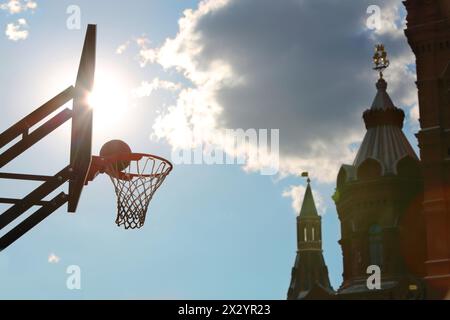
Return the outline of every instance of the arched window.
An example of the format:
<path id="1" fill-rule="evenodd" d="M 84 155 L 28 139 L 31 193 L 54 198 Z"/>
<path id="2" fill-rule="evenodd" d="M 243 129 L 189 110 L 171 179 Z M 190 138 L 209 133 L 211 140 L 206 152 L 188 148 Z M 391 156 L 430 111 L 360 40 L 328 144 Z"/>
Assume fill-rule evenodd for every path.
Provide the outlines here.
<path id="1" fill-rule="evenodd" d="M 377 160 L 371 159 L 367 159 L 358 167 L 357 174 L 358 179 L 362 180 L 366 180 L 373 179 L 380 177 L 382 172 L 382 168 L 380 164 Z"/>
<path id="2" fill-rule="evenodd" d="M 420 177 L 421 175 L 421 171 L 420 166 L 418 161 L 408 156 L 400 160 L 397 164 L 397 173 L 399 176 L 412 177 Z"/>
<path id="3" fill-rule="evenodd" d="M 383 261 L 383 246 L 382 239 L 383 241 L 382 229 L 379 225 L 375 224 L 369 228 L 369 241 L 370 261 L 370 265 L 376 265 L 380 267 L 382 267 Z"/>
<path id="4" fill-rule="evenodd" d="M 313 226 L 312 231 L 312 241 L 315 241 L 315 230 Z"/>
<path id="5" fill-rule="evenodd" d="M 305 226 L 304 231 L 304 241 L 307 242 L 307 229 Z"/>

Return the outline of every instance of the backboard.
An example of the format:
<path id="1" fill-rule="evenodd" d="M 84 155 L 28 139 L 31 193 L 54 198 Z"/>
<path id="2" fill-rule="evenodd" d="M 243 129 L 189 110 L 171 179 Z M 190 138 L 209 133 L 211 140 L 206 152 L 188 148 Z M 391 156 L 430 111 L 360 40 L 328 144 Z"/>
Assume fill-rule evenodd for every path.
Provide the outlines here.
<path id="1" fill-rule="evenodd" d="M 88 171 L 91 163 L 92 141 L 93 111 L 89 104 L 88 97 L 93 88 L 95 71 L 96 57 L 96 25 L 89 25 L 87 31 L 78 72 L 75 88 L 73 103 L 71 142 L 70 167 L 73 175 L 69 182 L 68 212 L 75 212 L 83 189 Z"/>

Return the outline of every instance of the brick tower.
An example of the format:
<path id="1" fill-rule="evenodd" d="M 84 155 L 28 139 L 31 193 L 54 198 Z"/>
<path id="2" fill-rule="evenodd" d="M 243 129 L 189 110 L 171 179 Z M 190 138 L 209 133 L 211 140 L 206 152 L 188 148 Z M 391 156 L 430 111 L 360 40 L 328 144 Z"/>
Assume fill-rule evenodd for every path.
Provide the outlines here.
<path id="1" fill-rule="evenodd" d="M 288 292 L 288 299 L 330 299 L 335 295 L 329 281 L 328 270 L 322 254 L 322 243 L 321 218 L 317 212 L 312 193 L 309 178 L 300 212 L 297 218 L 297 256 L 292 272 L 291 283 Z"/>
<path id="2" fill-rule="evenodd" d="M 403 2 L 408 12 L 406 36 L 416 57 L 417 73 L 417 83 L 419 95 L 420 123 L 421 128 L 417 136 L 419 141 L 420 153 L 424 178 L 424 196 L 423 207 L 426 229 L 427 258 L 425 263 L 426 269 L 426 279 L 431 292 L 437 293 L 432 298 L 441 298 L 449 295 L 450 283 L 450 0 L 408 0 Z"/>

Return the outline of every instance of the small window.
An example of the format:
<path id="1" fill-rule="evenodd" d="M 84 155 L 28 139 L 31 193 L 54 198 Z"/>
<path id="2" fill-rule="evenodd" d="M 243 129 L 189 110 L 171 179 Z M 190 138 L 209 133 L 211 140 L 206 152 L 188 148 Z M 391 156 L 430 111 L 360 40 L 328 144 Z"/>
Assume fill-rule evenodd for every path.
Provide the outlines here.
<path id="1" fill-rule="evenodd" d="M 315 230 L 313 226 L 312 231 L 312 241 L 315 241 Z"/>
<path id="2" fill-rule="evenodd" d="M 376 265 L 380 267 L 382 267 L 383 263 L 383 244 L 382 242 L 383 238 L 382 229 L 379 225 L 375 224 L 376 225 L 372 225 L 369 229 L 369 236 L 370 264 L 372 265 Z"/>
<path id="3" fill-rule="evenodd" d="M 380 177 L 382 173 L 382 168 L 379 162 L 376 160 L 369 158 L 360 164 L 357 170 L 357 175 L 358 179 L 362 180 L 366 180 L 373 179 Z"/>
<path id="4" fill-rule="evenodd" d="M 304 228 L 304 241 L 307 242 L 307 230 L 308 229 Z"/>

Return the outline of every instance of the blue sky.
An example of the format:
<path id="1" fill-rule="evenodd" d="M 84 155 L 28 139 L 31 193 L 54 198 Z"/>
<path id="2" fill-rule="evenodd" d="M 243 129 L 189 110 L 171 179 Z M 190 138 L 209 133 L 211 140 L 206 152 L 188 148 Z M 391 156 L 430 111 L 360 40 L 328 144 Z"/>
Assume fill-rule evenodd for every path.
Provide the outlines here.
<path id="1" fill-rule="evenodd" d="M 127 97 L 127 108 L 114 110 L 116 117 L 107 117 L 105 110 L 95 117 L 93 154 L 97 154 L 103 143 L 113 138 L 126 140 L 134 151 L 154 153 L 169 158 L 180 126 L 169 121 L 178 110 L 208 117 L 187 118 L 190 129 L 211 119 L 216 126 L 231 128 L 280 128 L 281 176 L 262 176 L 254 166 L 246 170 L 236 165 L 178 165 L 155 196 L 150 207 L 145 227 L 137 231 L 125 231 L 115 226 L 115 197 L 111 181 L 102 175 L 84 190 L 77 213 L 71 216 L 62 208 L 0 255 L 0 299 L 47 299 L 108 299 L 285 299 L 296 252 L 295 215 L 291 198 L 282 196 L 290 187 L 304 184 L 296 174 L 306 170 L 311 173 L 316 199 L 322 199 L 324 254 L 334 289 L 339 287 L 342 273 L 338 218 L 331 197 L 339 164 L 351 161 L 364 132 L 361 114 L 370 104 L 375 94 L 374 83 L 376 76 L 370 70 L 371 47 L 377 41 L 384 41 L 392 51 L 391 85 L 393 100 L 408 113 L 406 132 L 413 146 L 417 121 L 414 117 L 414 76 L 411 67 L 411 53 L 394 22 L 404 17 L 400 1 L 376 1 L 384 10 L 383 22 L 389 27 L 374 33 L 365 27 L 367 2 L 344 1 L 339 7 L 332 1 L 256 1 L 240 2 L 211 0 L 198 9 L 198 1 L 173 0 L 167 1 L 37 1 L 37 8 L 13 14 L 0 9 L 0 29 L 25 18 L 27 38 L 13 41 L 2 31 L 0 37 L 1 130 L 5 129 L 74 82 L 87 23 L 98 24 L 97 70 L 101 76 L 98 81 L 106 80 L 127 93 L 157 78 L 182 87 L 174 91 L 159 87 L 144 97 Z M 67 164 L 69 156 L 69 127 L 65 126 L 1 171 L 54 174 Z M 0 180 L 2 196 L 24 196 L 33 185 Z M 76 4 L 81 8 L 81 30 L 68 30 L 66 7 Z M 77 264 L 81 269 L 81 290 L 68 290 L 66 268 Z M 220 111 L 198 110 L 203 103 L 217 105 Z M 185 9 L 193 9 L 183 20 L 193 24 L 179 24 Z M 59 256 L 59 263 L 48 263 L 50 253 Z M 326 60 L 334 52 L 341 63 Z M 188 105 L 186 95 L 199 105 Z M 189 45 L 203 49 L 199 52 L 191 51 Z M 314 24 L 307 33 L 303 24 Z M 116 50 L 123 45 L 124 50 L 119 55 Z"/>

